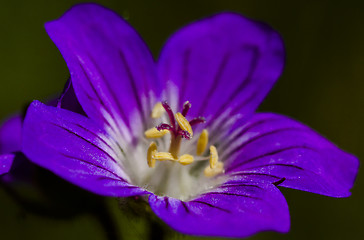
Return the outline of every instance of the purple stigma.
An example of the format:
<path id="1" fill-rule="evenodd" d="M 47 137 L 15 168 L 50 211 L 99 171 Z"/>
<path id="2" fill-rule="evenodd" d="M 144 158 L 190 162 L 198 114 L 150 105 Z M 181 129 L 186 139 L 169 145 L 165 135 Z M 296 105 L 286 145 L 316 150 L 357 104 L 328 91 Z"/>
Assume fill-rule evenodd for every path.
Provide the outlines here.
<path id="1" fill-rule="evenodd" d="M 182 138 L 189 139 L 187 140 L 191 139 L 191 137 L 190 133 L 186 132 L 188 131 L 183 130 L 179 130 L 178 133 L 178 135 L 182 136 Z"/>
<path id="2" fill-rule="evenodd" d="M 175 137 L 180 136 L 183 138 L 187 139 L 191 139 L 191 136 L 189 132 L 183 130 L 176 124 L 176 120 L 173 112 L 167 101 L 163 101 L 162 104 L 163 107 L 169 116 L 170 124 L 164 123 L 162 123 L 156 127 L 158 131 L 165 130 L 169 130 Z M 185 117 L 190 109 L 192 104 L 188 101 L 186 101 L 183 105 L 182 111 L 181 114 Z M 204 117 L 198 117 L 196 118 L 195 118 L 190 121 L 189 122 L 191 126 L 202 123 L 205 123 L 206 121 Z"/>
<path id="3" fill-rule="evenodd" d="M 205 123 L 206 121 L 207 120 L 203 117 L 199 117 L 195 118 L 190 121 L 189 122 L 191 126 L 202 123 Z"/>
<path id="4" fill-rule="evenodd" d="M 156 128 L 158 131 L 165 130 L 173 131 L 173 129 L 169 124 L 163 123 L 157 126 L 156 127 Z"/>
<path id="5" fill-rule="evenodd" d="M 169 117 L 170 121 L 171 124 L 173 129 L 177 129 L 176 128 L 175 118 L 173 112 L 171 108 L 168 104 L 167 101 L 164 101 L 163 100 L 162 105 L 167 113 Z"/>
<path id="6" fill-rule="evenodd" d="M 186 101 L 183 106 L 182 114 L 185 118 L 188 112 L 191 107 L 191 103 L 188 101 Z"/>

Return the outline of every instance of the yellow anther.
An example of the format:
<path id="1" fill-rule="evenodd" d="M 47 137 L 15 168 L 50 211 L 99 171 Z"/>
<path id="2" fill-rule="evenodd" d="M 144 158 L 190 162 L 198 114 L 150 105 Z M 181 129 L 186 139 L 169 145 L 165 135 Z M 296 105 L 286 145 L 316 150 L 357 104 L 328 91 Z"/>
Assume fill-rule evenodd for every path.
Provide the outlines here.
<path id="1" fill-rule="evenodd" d="M 175 118 L 177 122 L 181 129 L 187 131 L 189 133 L 191 138 L 192 138 L 193 134 L 192 128 L 188 120 L 179 112 L 175 114 Z"/>
<path id="2" fill-rule="evenodd" d="M 197 149 L 196 154 L 199 156 L 204 152 L 207 146 L 208 142 L 208 132 L 205 128 L 200 135 L 197 143 Z"/>
<path id="3" fill-rule="evenodd" d="M 162 137 L 169 132 L 169 131 L 165 129 L 160 131 L 155 128 L 156 127 L 149 129 L 148 130 L 144 132 L 146 138 L 158 138 Z"/>
<path id="4" fill-rule="evenodd" d="M 207 177 L 213 177 L 219 174 L 224 172 L 224 164 L 221 162 L 219 162 L 217 163 L 215 168 L 210 168 L 212 167 L 208 166 L 204 169 L 204 175 Z"/>
<path id="5" fill-rule="evenodd" d="M 151 142 L 147 152 L 147 162 L 149 167 L 154 168 L 155 166 L 155 162 L 156 162 L 154 158 L 152 158 L 153 154 L 155 154 L 157 151 L 157 146 L 155 142 Z"/>
<path id="6" fill-rule="evenodd" d="M 168 161 L 168 160 L 172 161 L 176 161 L 179 159 L 174 158 L 171 153 L 167 152 L 154 152 L 153 156 L 152 154 L 152 159 L 154 159 L 160 161 Z"/>
<path id="7" fill-rule="evenodd" d="M 156 103 L 152 110 L 151 117 L 155 119 L 158 118 L 160 118 L 163 114 L 165 111 L 165 110 L 161 102 L 157 102 L 159 103 Z"/>
<path id="8" fill-rule="evenodd" d="M 211 169 L 215 169 L 217 167 L 218 159 L 218 155 L 217 150 L 215 146 L 211 145 L 210 148 L 210 160 L 209 158 L 210 167 Z"/>
<path id="9" fill-rule="evenodd" d="M 188 154 L 183 154 L 185 155 L 180 156 L 178 160 L 179 163 L 183 165 L 188 165 L 192 163 L 193 161 L 194 163 L 194 157 L 192 155 Z"/>

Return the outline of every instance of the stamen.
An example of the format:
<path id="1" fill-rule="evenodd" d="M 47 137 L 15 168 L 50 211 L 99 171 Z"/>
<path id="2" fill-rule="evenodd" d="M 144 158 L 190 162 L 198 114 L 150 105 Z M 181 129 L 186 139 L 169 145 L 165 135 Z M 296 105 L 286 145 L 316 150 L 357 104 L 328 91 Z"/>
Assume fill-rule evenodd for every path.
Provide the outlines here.
<path id="1" fill-rule="evenodd" d="M 156 161 L 172 161 L 180 163 L 182 165 L 189 165 L 196 161 L 204 161 L 209 160 L 209 165 L 204 170 L 205 177 L 213 177 L 220 173 L 224 172 L 224 164 L 218 161 L 218 154 L 215 146 L 210 146 L 210 156 L 200 156 L 205 152 L 208 145 L 208 132 L 205 128 L 201 133 L 197 142 L 196 159 L 193 155 L 187 154 L 179 155 L 182 138 L 191 139 L 193 136 L 192 126 L 197 124 L 204 123 L 206 121 L 204 117 L 198 117 L 189 121 L 185 118 L 191 107 L 190 101 L 186 101 L 183 105 L 182 112 L 178 112 L 174 114 L 171 108 L 166 101 L 156 103 L 152 111 L 151 116 L 153 118 L 160 118 L 164 112 L 167 112 L 170 122 L 170 124 L 162 123 L 155 127 L 145 131 L 145 138 L 160 138 L 170 132 L 171 136 L 170 141 L 169 152 L 158 152 L 156 143 L 152 142 L 148 149 L 147 158 L 148 166 L 152 168 L 155 167 Z"/>
<path id="2" fill-rule="evenodd" d="M 157 146 L 155 142 L 151 142 L 147 152 L 147 161 L 148 165 L 150 168 L 154 168 L 155 166 L 155 161 L 156 163 L 155 159 L 152 158 L 153 154 L 155 154 L 157 151 Z"/>
<path id="3" fill-rule="evenodd" d="M 193 133 L 192 128 L 188 120 L 179 112 L 175 114 L 175 118 L 177 122 L 181 129 L 187 131 L 190 135 L 191 139 L 193 137 Z"/>
<path id="4" fill-rule="evenodd" d="M 188 112 L 191 107 L 191 103 L 188 101 L 186 101 L 183 106 L 182 115 L 185 117 L 186 116 Z"/>
<path id="5" fill-rule="evenodd" d="M 224 172 L 224 165 L 222 162 L 218 162 L 218 155 L 216 147 L 212 145 L 211 147 L 210 145 L 210 157 L 209 162 L 210 164 L 206 167 L 204 171 L 204 175 L 207 177 L 212 177 L 216 176 L 216 175 Z"/>
<path id="6" fill-rule="evenodd" d="M 162 137 L 170 131 L 165 129 L 159 130 L 155 127 L 150 129 L 149 129 L 144 132 L 146 138 L 158 138 Z"/>
<path id="7" fill-rule="evenodd" d="M 197 143 L 197 149 L 196 154 L 199 156 L 204 152 L 207 146 L 208 142 L 208 132 L 205 128 L 200 135 L 200 136 Z"/>
<path id="8" fill-rule="evenodd" d="M 152 110 L 151 117 L 155 119 L 158 118 L 160 118 L 163 114 L 165 111 L 165 110 L 161 102 L 159 102 L 155 104 Z"/>
<path id="9" fill-rule="evenodd" d="M 210 160 L 209 158 L 210 168 L 212 169 L 216 168 L 218 161 L 218 155 L 217 150 L 215 146 L 211 145 L 210 148 Z"/>
<path id="10" fill-rule="evenodd" d="M 154 159 L 160 161 L 169 161 L 167 160 L 174 161 L 178 161 L 178 159 L 174 158 L 170 152 L 154 152 L 154 154 L 152 154 L 152 159 Z"/>
<path id="11" fill-rule="evenodd" d="M 224 164 L 221 162 L 219 162 L 215 165 L 217 166 L 213 169 L 209 166 L 206 167 L 204 171 L 204 175 L 207 177 L 213 177 L 219 174 L 224 172 Z"/>
<path id="12" fill-rule="evenodd" d="M 192 155 L 188 154 L 183 154 L 185 155 L 180 156 L 178 160 L 179 163 L 183 165 L 188 165 L 194 162 L 194 157 Z"/>

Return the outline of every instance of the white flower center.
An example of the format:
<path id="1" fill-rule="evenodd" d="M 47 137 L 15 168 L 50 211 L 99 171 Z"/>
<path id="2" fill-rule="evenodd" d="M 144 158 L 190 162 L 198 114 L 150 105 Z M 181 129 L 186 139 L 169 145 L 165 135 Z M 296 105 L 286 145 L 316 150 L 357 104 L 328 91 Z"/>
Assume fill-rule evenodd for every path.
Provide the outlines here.
<path id="1" fill-rule="evenodd" d="M 157 103 L 153 109 L 150 120 L 156 122 L 160 121 L 158 126 L 145 131 L 142 141 L 131 151 L 126 153 L 130 167 L 135 174 L 131 178 L 132 183 L 156 194 L 162 196 L 167 196 L 177 198 L 181 200 L 187 200 L 204 192 L 222 182 L 225 176 L 221 175 L 224 171 L 223 163 L 218 160 L 218 153 L 215 146 L 211 145 L 208 149 L 208 132 L 206 129 L 200 130 L 197 134 L 193 132 L 192 127 L 197 124 L 204 123 L 204 118 L 200 117 L 187 121 L 186 116 L 191 106 L 190 102 L 185 103 L 181 112 L 174 114 L 167 103 Z M 170 124 L 164 123 L 168 119 Z M 143 159 L 142 163 L 139 159 Z"/>

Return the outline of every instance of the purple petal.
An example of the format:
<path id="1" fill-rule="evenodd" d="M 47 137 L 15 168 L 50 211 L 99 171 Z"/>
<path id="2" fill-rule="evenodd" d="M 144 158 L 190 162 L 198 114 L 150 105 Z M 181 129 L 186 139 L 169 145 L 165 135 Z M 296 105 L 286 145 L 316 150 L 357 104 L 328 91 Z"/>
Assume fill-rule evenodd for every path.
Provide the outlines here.
<path id="1" fill-rule="evenodd" d="M 234 13 L 222 13 L 193 23 L 180 30 L 169 39 L 161 54 L 159 62 L 159 76 L 165 82 L 171 81 L 178 88 L 174 91 L 172 86 L 166 96 L 172 103 L 174 96 L 178 95 L 177 105 L 181 106 L 184 101 L 190 101 L 192 105 L 191 116 L 218 117 L 227 109 L 233 114 L 239 113 L 244 116 L 253 113 L 282 72 L 284 61 L 284 48 L 280 36 L 268 26 Z"/>
<path id="2" fill-rule="evenodd" d="M 128 183 L 127 176 L 121 166 L 122 152 L 115 142 L 91 120 L 81 115 L 63 109 L 47 106 L 35 100 L 28 109 L 23 128 L 23 151 L 30 160 L 39 165 L 51 171 L 76 185 L 98 194 L 109 196 L 123 197 L 137 195 L 145 193 L 145 190 L 139 188 Z"/>
<path id="3" fill-rule="evenodd" d="M 248 123 L 235 133 L 233 137 L 223 143 L 220 147 L 222 150 L 220 154 L 222 159 L 228 159 L 226 172 L 236 175 L 248 175 L 252 178 L 267 179 L 271 181 L 279 181 L 283 179 L 281 186 L 302 190 L 335 197 L 346 197 L 350 195 L 349 191 L 352 187 L 358 170 L 359 163 L 357 158 L 341 150 L 333 144 L 306 126 L 298 122 L 283 116 L 277 114 L 261 113 L 253 116 Z"/>
<path id="4" fill-rule="evenodd" d="M 217 188 L 190 201 L 185 202 L 172 198 L 150 195 L 149 200 L 151 207 L 156 214 L 160 218 L 173 228 L 178 231 L 188 234 L 207 236 L 238 237 L 246 237 L 261 231 L 270 231 L 287 232 L 290 226 L 288 207 L 284 197 L 274 185 L 267 183 L 253 183 L 250 181 L 230 181 Z"/>
<path id="5" fill-rule="evenodd" d="M 139 126 L 145 123 L 147 109 L 150 109 L 151 92 L 157 92 L 160 87 L 157 82 L 155 64 L 151 54 L 143 41 L 133 28 L 122 18 L 112 11 L 96 4 L 81 4 L 73 7 L 60 18 L 46 24 L 46 30 L 63 55 L 69 68 L 73 84 L 77 97 L 88 116 L 98 122 L 109 127 L 115 131 L 128 128 L 135 124 Z M 121 132 L 127 140 L 131 140 L 130 132 Z"/>
<path id="6" fill-rule="evenodd" d="M 20 151 L 21 147 L 21 137 L 22 119 L 20 115 L 21 114 L 17 114 L 5 121 L 0 128 L 0 154 L 10 153 L 13 152 Z"/>
<path id="7" fill-rule="evenodd" d="M 15 155 L 16 154 L 4 154 L 0 155 L 0 175 L 4 174 L 9 172 L 13 162 Z"/>

